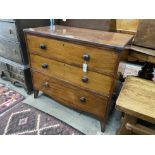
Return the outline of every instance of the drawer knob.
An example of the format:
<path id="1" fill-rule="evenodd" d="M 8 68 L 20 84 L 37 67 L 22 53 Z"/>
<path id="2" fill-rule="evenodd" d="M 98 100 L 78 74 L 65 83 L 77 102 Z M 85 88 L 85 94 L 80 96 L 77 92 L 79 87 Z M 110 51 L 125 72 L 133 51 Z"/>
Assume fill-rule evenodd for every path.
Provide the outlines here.
<path id="1" fill-rule="evenodd" d="M 46 45 L 44 44 L 40 44 L 40 48 L 42 49 L 46 49 Z"/>
<path id="2" fill-rule="evenodd" d="M 86 100 L 85 97 L 80 97 L 80 101 L 83 103 L 87 101 Z"/>
<path id="3" fill-rule="evenodd" d="M 83 57 L 83 58 L 85 61 L 89 61 L 90 57 L 88 54 L 84 54 Z"/>
<path id="4" fill-rule="evenodd" d="M 43 86 L 47 88 L 49 86 L 48 82 L 44 82 L 46 83 L 43 83 Z"/>
<path id="5" fill-rule="evenodd" d="M 86 83 L 88 82 L 88 79 L 85 75 L 83 78 L 82 76 L 82 81 Z"/>
<path id="6" fill-rule="evenodd" d="M 47 63 L 43 63 L 45 64 L 42 64 L 42 68 L 44 69 L 48 68 L 48 64 Z"/>

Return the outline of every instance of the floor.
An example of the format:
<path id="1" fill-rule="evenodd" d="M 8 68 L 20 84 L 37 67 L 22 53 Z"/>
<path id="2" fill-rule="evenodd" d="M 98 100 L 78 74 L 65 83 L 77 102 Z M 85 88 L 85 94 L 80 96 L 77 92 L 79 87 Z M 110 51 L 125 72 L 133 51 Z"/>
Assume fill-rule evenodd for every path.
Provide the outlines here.
<path id="1" fill-rule="evenodd" d="M 39 93 L 39 97 L 36 99 L 33 98 L 33 94 L 31 95 L 27 95 L 23 88 L 16 87 L 12 85 L 9 81 L 5 81 L 1 79 L 0 78 L 0 83 L 4 83 L 9 87 L 16 91 L 21 93 L 24 97 L 25 95 L 25 99 L 23 102 L 32 106 L 51 115 L 52 115 L 59 119 L 63 121 L 87 135 L 114 135 L 119 127 L 120 125 L 120 112 L 119 112 L 115 110 L 112 111 L 108 120 L 107 123 L 105 132 L 103 134 L 100 130 L 100 122 L 94 118 L 91 117 L 83 113 L 76 112 L 76 111 L 66 107 L 58 103 L 45 95 L 41 92 Z"/>

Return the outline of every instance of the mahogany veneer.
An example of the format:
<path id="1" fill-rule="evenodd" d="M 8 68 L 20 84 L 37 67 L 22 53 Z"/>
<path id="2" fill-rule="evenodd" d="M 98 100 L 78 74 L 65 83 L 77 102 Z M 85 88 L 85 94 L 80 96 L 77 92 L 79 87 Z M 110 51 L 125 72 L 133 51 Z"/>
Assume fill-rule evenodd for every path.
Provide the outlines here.
<path id="1" fill-rule="evenodd" d="M 44 27 L 25 29 L 25 34 L 31 67 L 33 81 L 33 85 L 35 90 L 34 97 L 37 98 L 39 89 L 61 103 L 70 107 L 87 112 L 94 115 L 99 119 L 101 123 L 101 128 L 104 132 L 106 119 L 110 108 L 110 102 L 113 91 L 115 85 L 115 81 L 117 73 L 118 66 L 121 54 L 125 47 L 132 38 L 132 35 L 109 32 L 64 26 L 59 26 L 57 25 L 52 28 L 48 27 Z M 87 64 L 88 68 L 87 72 L 83 72 L 83 63 Z"/>

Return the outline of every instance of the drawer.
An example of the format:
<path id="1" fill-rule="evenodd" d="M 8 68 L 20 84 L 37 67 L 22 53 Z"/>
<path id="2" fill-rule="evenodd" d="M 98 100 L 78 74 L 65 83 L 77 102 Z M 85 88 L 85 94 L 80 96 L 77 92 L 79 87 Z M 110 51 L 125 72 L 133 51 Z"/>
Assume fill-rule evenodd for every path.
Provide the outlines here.
<path id="1" fill-rule="evenodd" d="M 15 23 L 5 22 L 4 21 L 2 22 L 1 20 L 0 25 L 0 37 L 2 37 L 10 40 L 17 41 L 18 41 L 16 27 Z"/>
<path id="2" fill-rule="evenodd" d="M 40 90 L 42 91 L 53 98 L 54 99 L 68 106 L 91 113 L 102 119 L 104 118 L 106 111 L 107 103 L 108 99 L 109 98 L 98 95 L 95 95 L 95 94 L 73 86 L 66 83 L 60 80 L 58 80 L 54 78 L 49 77 L 37 72 L 33 72 L 32 74 L 34 87 L 36 90 Z"/>
<path id="3" fill-rule="evenodd" d="M 52 39 L 30 35 L 27 35 L 27 45 L 30 53 L 37 54 L 41 56 L 47 57 L 66 63 L 71 65 L 75 65 L 81 67 L 84 62 L 86 61 L 88 65 L 89 70 L 94 71 L 100 73 L 105 73 L 110 75 L 114 75 L 115 67 L 117 63 L 118 59 L 117 61 L 118 55 L 113 50 L 109 49 L 99 49 L 92 47 L 80 45 L 63 41 L 60 41 Z"/>
<path id="4" fill-rule="evenodd" d="M 32 66 L 33 70 L 36 70 L 49 76 L 55 77 L 62 80 L 66 81 L 74 85 L 76 85 L 93 91 L 107 96 L 109 95 L 111 87 L 113 82 L 113 78 L 109 76 L 105 75 L 90 71 L 84 74 L 81 68 L 73 66 L 60 62 L 46 58 L 31 54 L 30 56 L 31 64 L 31 68 Z M 82 82 L 82 78 L 84 78 L 83 80 Z"/>
<path id="5" fill-rule="evenodd" d="M 18 43 L 13 42 L 2 39 L 0 39 L 0 56 L 1 56 L 8 59 L 16 62 L 22 64 L 21 49 L 20 44 Z"/>

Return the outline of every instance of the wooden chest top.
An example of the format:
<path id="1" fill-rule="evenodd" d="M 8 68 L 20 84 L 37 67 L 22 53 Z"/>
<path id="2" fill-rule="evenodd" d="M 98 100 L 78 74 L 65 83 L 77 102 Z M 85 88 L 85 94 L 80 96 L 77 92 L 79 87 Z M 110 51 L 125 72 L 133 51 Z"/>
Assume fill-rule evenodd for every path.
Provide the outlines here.
<path id="1" fill-rule="evenodd" d="M 24 31 L 28 33 L 40 35 L 47 37 L 49 37 L 63 40 L 67 40 L 75 42 L 83 43 L 96 46 L 112 48 L 120 50 L 124 49 L 125 46 L 132 40 L 133 36 L 133 35 L 117 33 L 112 32 L 108 32 L 96 30 L 85 29 L 81 28 L 70 27 L 64 26 L 60 26 L 56 25 L 52 27 L 52 28 L 48 26 L 46 27 L 42 27 L 25 29 Z"/>

